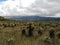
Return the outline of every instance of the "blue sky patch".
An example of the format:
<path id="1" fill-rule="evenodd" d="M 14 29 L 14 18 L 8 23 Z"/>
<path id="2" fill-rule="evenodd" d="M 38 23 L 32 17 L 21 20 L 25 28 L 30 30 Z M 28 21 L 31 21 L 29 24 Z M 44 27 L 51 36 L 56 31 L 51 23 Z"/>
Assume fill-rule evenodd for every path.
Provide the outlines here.
<path id="1" fill-rule="evenodd" d="M 5 0 L 0 0 L 0 2 L 7 1 Z"/>

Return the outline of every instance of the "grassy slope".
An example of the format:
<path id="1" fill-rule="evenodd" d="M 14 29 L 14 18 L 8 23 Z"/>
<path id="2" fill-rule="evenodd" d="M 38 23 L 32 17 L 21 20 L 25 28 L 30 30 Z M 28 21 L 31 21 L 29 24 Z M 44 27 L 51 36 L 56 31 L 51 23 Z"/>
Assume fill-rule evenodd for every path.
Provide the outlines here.
<path id="1" fill-rule="evenodd" d="M 0 17 L 0 21 L 12 21 L 14 20 L 7 19 L 1 16 Z"/>

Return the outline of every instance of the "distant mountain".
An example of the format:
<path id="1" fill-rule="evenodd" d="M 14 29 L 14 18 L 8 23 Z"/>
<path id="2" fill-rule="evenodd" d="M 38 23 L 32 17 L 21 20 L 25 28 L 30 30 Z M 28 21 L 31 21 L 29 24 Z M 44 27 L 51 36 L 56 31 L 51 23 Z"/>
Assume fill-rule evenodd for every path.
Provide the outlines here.
<path id="1" fill-rule="evenodd" d="M 27 21 L 60 21 L 60 18 L 50 17 L 46 17 L 34 16 L 6 16 L 4 17 L 12 20 L 17 20 L 22 21 L 20 20 Z"/>

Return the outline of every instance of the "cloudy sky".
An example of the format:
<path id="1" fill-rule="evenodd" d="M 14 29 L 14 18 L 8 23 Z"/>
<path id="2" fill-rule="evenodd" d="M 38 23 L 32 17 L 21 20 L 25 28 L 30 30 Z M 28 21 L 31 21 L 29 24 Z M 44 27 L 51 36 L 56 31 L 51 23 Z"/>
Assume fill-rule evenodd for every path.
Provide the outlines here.
<path id="1" fill-rule="evenodd" d="M 35 15 L 42 16 L 55 17 L 60 17 L 60 0 L 0 0 L 0 16 L 15 16 L 20 15 L 18 16 L 23 16 L 27 15 L 28 16 L 33 15 L 34 16 Z"/>

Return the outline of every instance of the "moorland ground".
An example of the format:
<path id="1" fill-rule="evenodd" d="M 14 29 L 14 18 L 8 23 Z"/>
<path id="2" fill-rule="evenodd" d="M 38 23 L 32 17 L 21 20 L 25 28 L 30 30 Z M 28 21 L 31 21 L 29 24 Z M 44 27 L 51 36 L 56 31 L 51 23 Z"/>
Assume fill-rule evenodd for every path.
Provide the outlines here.
<path id="1" fill-rule="evenodd" d="M 0 45 L 60 45 L 60 22 L 56 21 L 52 22 L 54 21 L 48 22 L 50 21 L 39 21 L 35 22 L 31 21 L 28 22 L 24 21 L 0 21 Z M 31 30 L 31 31 L 30 32 L 30 30 Z"/>

